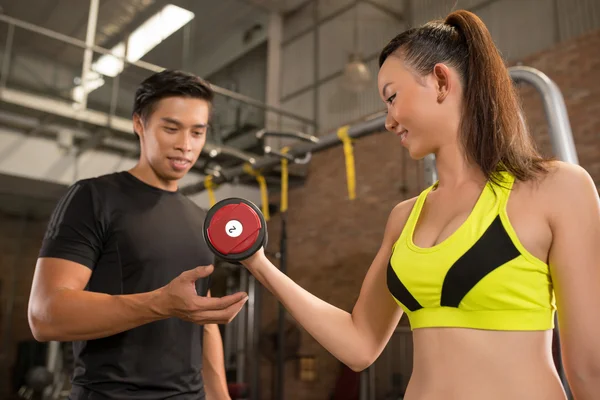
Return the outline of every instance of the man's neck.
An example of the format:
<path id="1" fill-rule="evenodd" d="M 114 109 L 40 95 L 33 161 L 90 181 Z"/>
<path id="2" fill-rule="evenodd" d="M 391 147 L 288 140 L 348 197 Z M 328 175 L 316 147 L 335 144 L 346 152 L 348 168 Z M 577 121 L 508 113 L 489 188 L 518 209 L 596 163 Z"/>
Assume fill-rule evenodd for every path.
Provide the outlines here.
<path id="1" fill-rule="evenodd" d="M 154 171 L 151 167 L 140 165 L 139 163 L 128 171 L 130 173 L 138 179 L 143 182 L 149 185 L 163 190 L 175 192 L 178 188 L 178 181 L 168 181 L 160 178 Z"/>

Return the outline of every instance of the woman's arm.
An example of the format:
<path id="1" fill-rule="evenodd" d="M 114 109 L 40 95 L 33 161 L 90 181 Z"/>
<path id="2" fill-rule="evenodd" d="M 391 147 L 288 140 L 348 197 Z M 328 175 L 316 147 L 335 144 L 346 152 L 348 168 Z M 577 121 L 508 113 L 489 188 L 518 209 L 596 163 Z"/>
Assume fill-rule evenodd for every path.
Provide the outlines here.
<path id="1" fill-rule="evenodd" d="M 297 321 L 326 349 L 339 360 L 355 371 L 363 370 L 371 364 L 380 354 L 388 342 L 402 315 L 402 311 L 389 293 L 386 282 L 386 271 L 391 253 L 392 246 L 400 234 L 414 201 L 408 200 L 396 206 L 389 217 L 381 246 L 365 277 L 358 300 L 351 314 L 316 297 L 301 287 L 284 274 L 267 259 L 262 250 L 243 263 L 254 276 L 277 298 Z"/>
<path id="2" fill-rule="evenodd" d="M 600 318 L 598 314 L 600 307 L 600 208 L 597 189 L 589 174 L 582 167 L 560 163 L 558 168 L 549 180 L 545 196 L 551 208 L 550 221 L 553 236 L 553 240 L 549 256 L 553 282 L 557 299 L 559 329 L 565 372 L 575 398 L 579 400 L 596 399 L 600 391 L 600 347 L 597 342 L 600 332 Z"/>

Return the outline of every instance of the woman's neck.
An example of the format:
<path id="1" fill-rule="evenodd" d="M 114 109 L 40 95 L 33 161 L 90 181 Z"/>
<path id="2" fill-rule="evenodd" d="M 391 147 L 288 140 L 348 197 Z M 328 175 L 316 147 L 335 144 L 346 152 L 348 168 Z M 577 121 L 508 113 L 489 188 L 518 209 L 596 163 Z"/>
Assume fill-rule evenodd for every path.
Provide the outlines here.
<path id="1" fill-rule="evenodd" d="M 481 186 L 485 184 L 486 178 L 477 164 L 469 162 L 463 152 L 460 151 L 457 146 L 446 146 L 438 150 L 435 155 L 436 159 L 436 166 L 439 183 L 437 188 L 457 188 L 467 184 L 475 183 Z"/>

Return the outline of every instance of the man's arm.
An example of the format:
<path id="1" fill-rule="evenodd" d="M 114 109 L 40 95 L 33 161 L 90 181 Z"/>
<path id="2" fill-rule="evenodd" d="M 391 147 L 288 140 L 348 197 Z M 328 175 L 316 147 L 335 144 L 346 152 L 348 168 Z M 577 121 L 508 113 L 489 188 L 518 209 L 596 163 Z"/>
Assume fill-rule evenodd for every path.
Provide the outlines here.
<path id="1" fill-rule="evenodd" d="M 78 182 L 72 186 L 58 204 L 50 220 L 42 245 L 34 274 L 29 302 L 28 313 L 29 324 L 35 338 L 40 341 L 62 341 L 89 340 L 108 336 L 131 329 L 137 326 L 168 317 L 176 317 L 199 324 L 230 321 L 242 307 L 247 296 L 241 293 L 217 299 L 198 296 L 195 287 L 195 281 L 210 274 L 213 267 L 195 268 L 183 273 L 166 286 L 151 292 L 130 295 L 114 296 L 84 290 L 102 253 L 108 222 L 103 219 L 98 199 L 90 182 Z"/>
<path id="2" fill-rule="evenodd" d="M 35 270 L 28 312 L 29 324 L 35 339 L 39 341 L 65 341 L 88 340 L 110 336 L 150 322 L 170 317 L 176 317 L 199 324 L 212 323 L 226 323 L 232 320 L 242 307 L 247 298 L 245 294 L 239 293 L 221 298 L 210 298 L 198 296 L 195 289 L 195 281 L 212 273 L 213 266 L 195 268 L 183 273 L 166 286 L 151 292 L 128 295 L 112 295 L 83 291 L 91 274 L 87 267 L 64 259 L 40 258 Z"/>
<path id="3" fill-rule="evenodd" d="M 206 392 L 207 400 L 230 400 L 225 371 L 223 344 L 219 328 L 217 324 L 205 324 L 204 329 L 203 354 L 203 369 L 202 373 Z M 210 290 L 207 296 L 210 297 Z"/>

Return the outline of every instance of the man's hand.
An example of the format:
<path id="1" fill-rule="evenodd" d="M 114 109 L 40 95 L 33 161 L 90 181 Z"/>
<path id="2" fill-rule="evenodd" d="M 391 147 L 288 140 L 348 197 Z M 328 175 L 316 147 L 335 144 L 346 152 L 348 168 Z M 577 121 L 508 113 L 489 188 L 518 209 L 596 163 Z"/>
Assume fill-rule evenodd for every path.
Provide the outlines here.
<path id="1" fill-rule="evenodd" d="M 197 295 L 195 282 L 199 279 L 210 275 L 215 268 L 211 265 L 207 266 L 201 266 L 194 269 L 184 272 L 164 287 L 160 289 L 158 312 L 166 316 L 179 318 L 183 320 L 199 324 L 225 324 L 231 322 L 242 308 L 248 298 L 246 293 L 241 292 L 219 298 L 207 297 Z"/>

